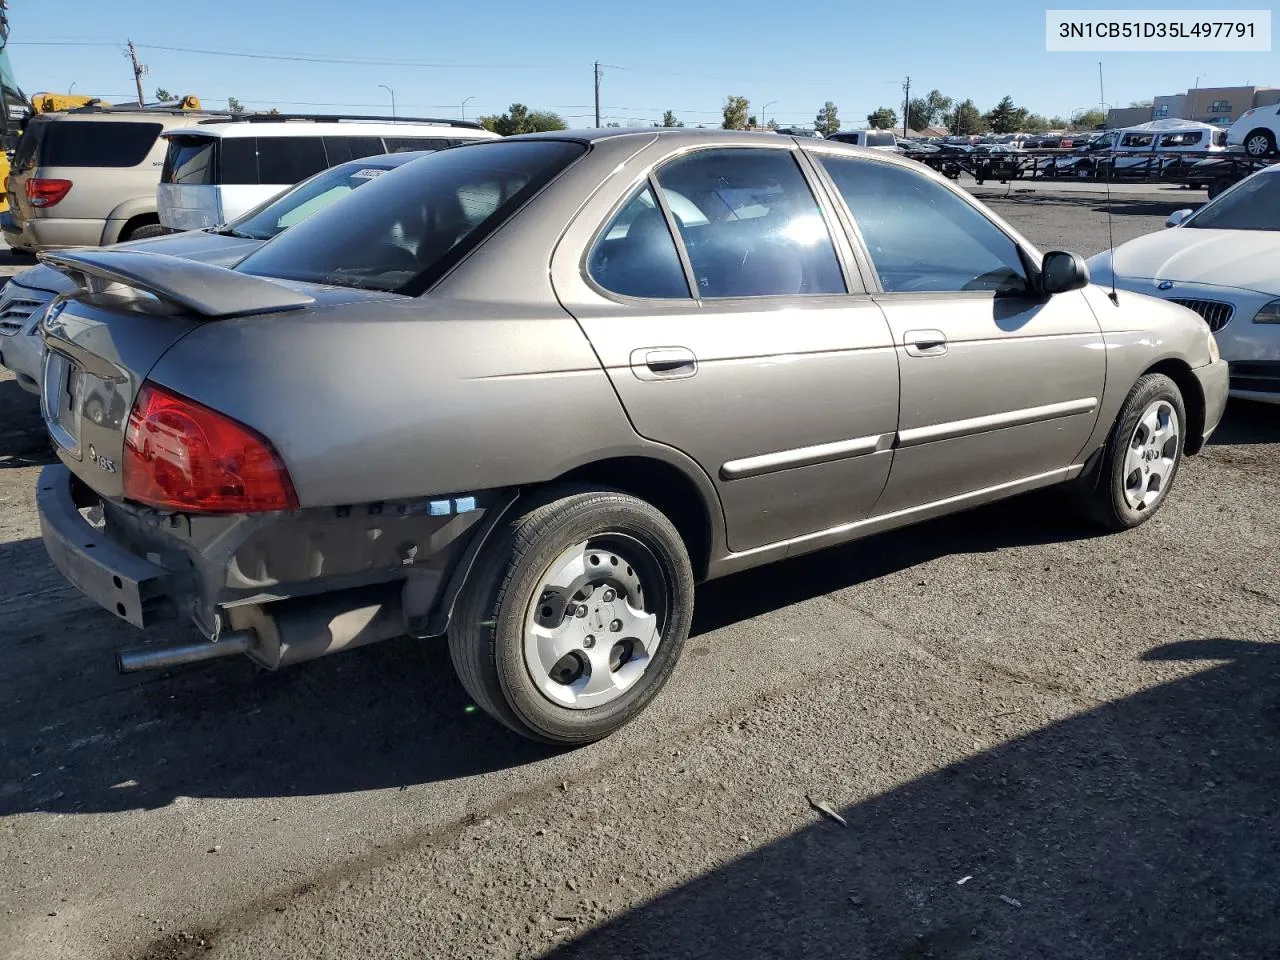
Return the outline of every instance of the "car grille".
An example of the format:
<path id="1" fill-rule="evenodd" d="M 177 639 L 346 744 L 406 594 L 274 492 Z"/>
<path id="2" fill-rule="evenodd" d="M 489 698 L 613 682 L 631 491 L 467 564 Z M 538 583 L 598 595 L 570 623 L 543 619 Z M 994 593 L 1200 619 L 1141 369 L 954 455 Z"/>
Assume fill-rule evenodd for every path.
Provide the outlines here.
<path id="1" fill-rule="evenodd" d="M 20 332 L 33 314 L 44 305 L 45 301 L 21 296 L 8 296 L 0 295 L 0 335 L 12 336 Z"/>
<path id="2" fill-rule="evenodd" d="M 1170 302 L 1178 304 L 1194 311 L 1204 319 L 1212 331 L 1219 331 L 1229 322 L 1234 312 L 1234 305 L 1226 302 L 1204 299 L 1170 298 Z"/>

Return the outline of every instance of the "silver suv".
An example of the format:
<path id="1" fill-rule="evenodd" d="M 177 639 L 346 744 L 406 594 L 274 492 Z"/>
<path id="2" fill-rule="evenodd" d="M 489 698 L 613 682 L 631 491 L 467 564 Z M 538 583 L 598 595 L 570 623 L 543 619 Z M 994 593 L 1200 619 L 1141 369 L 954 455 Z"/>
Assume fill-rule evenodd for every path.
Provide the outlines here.
<path id="1" fill-rule="evenodd" d="M 192 123 L 192 111 L 123 110 L 84 108 L 64 113 L 38 115 L 31 120 L 18 145 L 6 185 L 11 213 L 0 219 L 9 247 L 30 252 L 82 246 L 96 246 L 159 235 L 162 231 L 157 214 L 156 194 L 167 146 L 160 133 Z"/>

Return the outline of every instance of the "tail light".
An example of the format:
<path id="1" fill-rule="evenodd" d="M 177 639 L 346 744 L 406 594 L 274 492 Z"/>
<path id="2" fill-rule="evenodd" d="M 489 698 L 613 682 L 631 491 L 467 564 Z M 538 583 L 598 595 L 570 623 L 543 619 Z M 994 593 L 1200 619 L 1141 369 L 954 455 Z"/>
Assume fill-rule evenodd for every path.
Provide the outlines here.
<path id="1" fill-rule="evenodd" d="M 252 430 L 215 411 L 154 384 L 143 383 L 128 419 L 122 463 L 124 496 L 136 502 L 165 509 L 202 513 L 248 513 L 295 509 L 299 505 L 286 469 L 269 442 Z"/>
<path id="2" fill-rule="evenodd" d="M 67 196 L 73 185 L 73 181 L 61 179 L 53 179 L 33 178 L 26 181 L 26 195 L 32 206 L 39 208 L 45 208 L 54 206 Z"/>

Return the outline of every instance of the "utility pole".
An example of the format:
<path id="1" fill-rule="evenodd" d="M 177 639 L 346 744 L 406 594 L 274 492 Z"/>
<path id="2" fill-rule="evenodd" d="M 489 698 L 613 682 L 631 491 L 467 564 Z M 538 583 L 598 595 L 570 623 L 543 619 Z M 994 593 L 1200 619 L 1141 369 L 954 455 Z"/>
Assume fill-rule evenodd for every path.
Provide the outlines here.
<path id="1" fill-rule="evenodd" d="M 597 59 L 594 64 L 595 127 L 600 129 L 601 125 L 600 100 L 600 84 L 601 78 L 600 67 L 600 63 Z"/>
<path id="2" fill-rule="evenodd" d="M 137 58 L 135 44 L 130 39 L 127 43 L 127 54 L 131 61 L 133 73 L 134 73 L 137 95 L 137 102 L 139 107 L 144 106 L 145 101 L 142 83 L 142 77 L 148 72 L 148 68 L 138 62 Z"/>
<path id="3" fill-rule="evenodd" d="M 1102 61 L 1098 61 L 1099 71 L 1099 77 L 1100 103 L 1105 103 L 1105 97 L 1103 83 L 1103 65 Z"/>
<path id="4" fill-rule="evenodd" d="M 904 101 L 903 124 L 903 138 L 908 137 L 908 126 L 910 98 L 910 76 L 905 78 L 904 87 Z"/>

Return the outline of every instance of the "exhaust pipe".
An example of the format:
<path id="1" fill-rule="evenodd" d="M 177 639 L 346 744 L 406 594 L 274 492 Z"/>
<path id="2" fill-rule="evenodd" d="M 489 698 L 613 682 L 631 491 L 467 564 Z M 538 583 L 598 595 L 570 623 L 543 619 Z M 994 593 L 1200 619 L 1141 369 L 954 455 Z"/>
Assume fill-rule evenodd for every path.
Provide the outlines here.
<path id="1" fill-rule="evenodd" d="M 137 646 L 120 650 L 115 655 L 117 670 L 124 674 L 148 670 L 161 669 L 220 658 L 248 652 L 254 644 L 256 638 L 253 630 L 239 630 L 226 633 L 216 643 L 205 641 L 185 644 Z"/>

